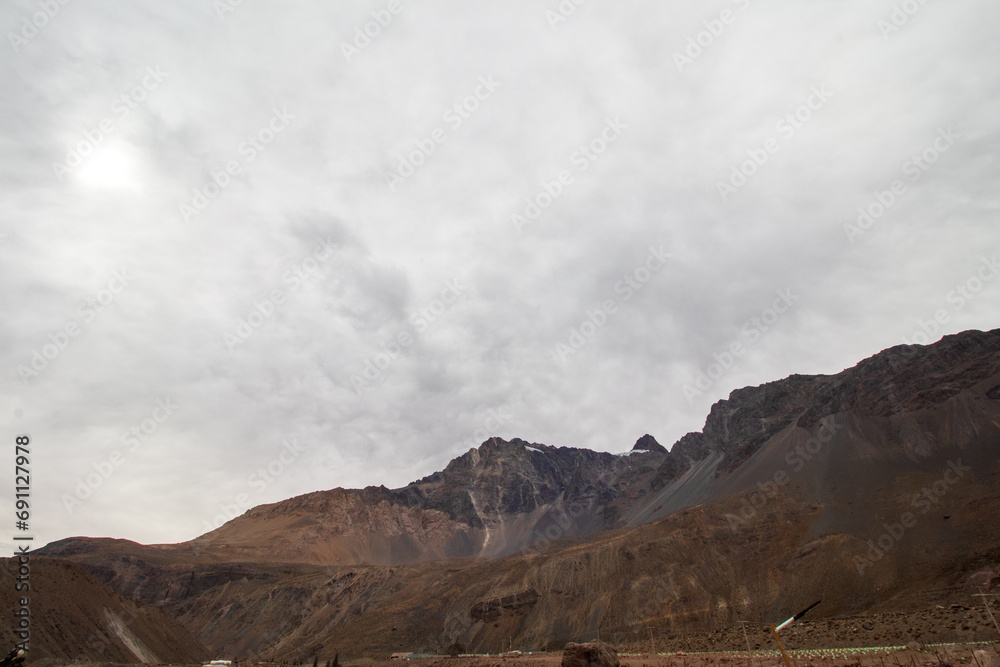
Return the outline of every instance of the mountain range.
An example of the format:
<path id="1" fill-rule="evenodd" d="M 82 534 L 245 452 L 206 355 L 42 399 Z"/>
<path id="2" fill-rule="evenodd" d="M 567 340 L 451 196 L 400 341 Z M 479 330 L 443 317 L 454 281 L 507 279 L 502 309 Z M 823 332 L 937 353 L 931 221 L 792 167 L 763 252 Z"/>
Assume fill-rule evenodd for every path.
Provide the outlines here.
<path id="1" fill-rule="evenodd" d="M 451 461 L 444 469 L 399 488 L 331 489 L 257 507 L 194 540 L 178 544 L 144 545 L 119 539 L 75 537 L 48 544 L 31 557 L 64 591 L 39 607 L 37 657 L 158 662 L 225 656 L 292 660 L 331 655 L 362 656 L 404 651 L 538 649 L 602 635 L 623 640 L 725 629 L 742 620 L 764 623 L 782 619 L 818 599 L 815 617 L 915 611 L 932 604 L 954 603 L 1000 582 L 1000 332 L 965 331 L 928 346 L 902 345 L 885 350 L 835 375 L 799 375 L 735 391 L 711 407 L 702 431 L 686 434 L 668 449 L 646 434 L 624 455 L 493 437 Z M 84 629 L 80 616 L 100 643 L 75 637 Z"/>

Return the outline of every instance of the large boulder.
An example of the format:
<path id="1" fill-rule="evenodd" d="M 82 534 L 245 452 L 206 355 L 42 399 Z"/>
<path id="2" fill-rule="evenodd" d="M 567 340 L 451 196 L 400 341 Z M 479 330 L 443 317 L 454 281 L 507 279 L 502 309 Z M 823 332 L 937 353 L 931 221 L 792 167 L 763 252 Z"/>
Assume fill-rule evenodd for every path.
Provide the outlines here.
<path id="1" fill-rule="evenodd" d="M 561 667 L 620 667 L 620 661 L 616 650 L 611 646 L 603 642 L 599 641 L 579 644 L 571 642 L 566 644 L 561 663 Z"/>

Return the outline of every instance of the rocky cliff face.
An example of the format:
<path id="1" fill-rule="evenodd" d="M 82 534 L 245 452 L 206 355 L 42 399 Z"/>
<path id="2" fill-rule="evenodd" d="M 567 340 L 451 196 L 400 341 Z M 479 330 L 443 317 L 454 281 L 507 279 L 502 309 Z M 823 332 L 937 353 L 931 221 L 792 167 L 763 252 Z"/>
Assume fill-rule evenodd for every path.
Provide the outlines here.
<path id="1" fill-rule="evenodd" d="M 911 461 L 929 455 L 937 438 L 922 420 L 921 414 L 965 393 L 987 400 L 1000 399 L 1000 383 L 995 379 L 1000 370 L 1000 329 L 987 332 L 970 331 L 947 337 L 933 346 L 896 346 L 871 357 L 836 375 L 794 375 L 779 381 L 733 391 L 728 399 L 713 404 L 702 432 L 688 433 L 675 443 L 657 471 L 647 482 L 648 497 L 632 509 L 627 522 L 629 526 L 658 518 L 696 503 L 720 498 L 732 490 L 732 485 L 723 483 L 767 443 L 785 432 L 815 432 L 830 415 L 850 415 L 855 419 L 890 418 L 894 429 L 886 444 L 906 450 Z"/>
<path id="2" fill-rule="evenodd" d="M 943 338 L 939 343 L 929 346 L 896 346 L 862 361 L 853 367 L 833 376 L 794 375 L 782 380 L 736 390 L 726 399 L 713 405 L 701 433 L 687 434 L 670 452 L 685 455 L 692 460 L 702 459 L 708 450 L 726 454 L 725 469 L 734 470 L 756 452 L 763 443 L 791 424 L 804 429 L 813 429 L 824 416 L 849 412 L 861 416 L 887 416 L 913 412 L 932 407 L 975 387 L 997 374 L 1000 369 L 1000 329 L 987 332 L 971 331 Z M 996 399 L 998 388 L 983 387 L 988 398 Z"/>

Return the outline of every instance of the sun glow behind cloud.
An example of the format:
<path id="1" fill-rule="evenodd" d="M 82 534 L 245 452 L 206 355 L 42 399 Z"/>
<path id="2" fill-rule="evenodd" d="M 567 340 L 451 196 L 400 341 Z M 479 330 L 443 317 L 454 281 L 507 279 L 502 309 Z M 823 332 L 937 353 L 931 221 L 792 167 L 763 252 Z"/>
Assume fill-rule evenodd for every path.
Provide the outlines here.
<path id="1" fill-rule="evenodd" d="M 141 163 L 132 147 L 122 140 L 111 140 L 97 147 L 94 151 L 73 174 L 75 182 L 88 188 L 118 190 L 141 190 L 143 184 Z"/>

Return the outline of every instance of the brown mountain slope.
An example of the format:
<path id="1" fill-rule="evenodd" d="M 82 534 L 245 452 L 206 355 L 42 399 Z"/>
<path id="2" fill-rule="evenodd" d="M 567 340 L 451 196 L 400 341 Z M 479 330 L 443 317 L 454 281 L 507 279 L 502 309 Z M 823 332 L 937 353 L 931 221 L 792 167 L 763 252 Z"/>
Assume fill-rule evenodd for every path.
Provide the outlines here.
<path id="1" fill-rule="evenodd" d="M 31 556 L 29 564 L 31 628 L 29 655 L 32 661 L 46 658 L 123 663 L 195 662 L 206 658 L 209 654 L 201 642 L 169 615 L 160 610 L 124 597 L 108 588 L 83 567 L 67 561 Z M 6 609 L 16 609 L 14 586 L 18 559 L 2 559 L 0 570 L 0 603 Z M 6 624 L 7 646 L 15 645 L 10 624 Z"/>

